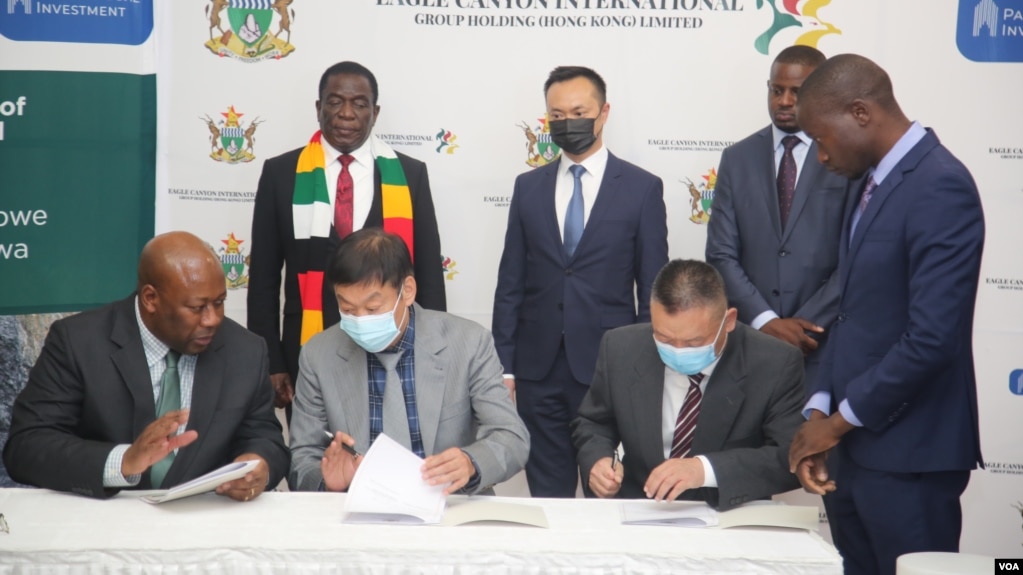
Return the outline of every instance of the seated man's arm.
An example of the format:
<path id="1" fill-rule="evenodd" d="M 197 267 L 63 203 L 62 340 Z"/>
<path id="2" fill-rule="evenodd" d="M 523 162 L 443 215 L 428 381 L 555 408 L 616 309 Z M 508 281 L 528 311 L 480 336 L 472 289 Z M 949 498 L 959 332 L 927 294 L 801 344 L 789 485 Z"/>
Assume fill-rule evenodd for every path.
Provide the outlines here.
<path id="1" fill-rule="evenodd" d="M 788 457 L 789 446 L 794 435 L 803 421 L 801 410 L 804 402 L 803 357 L 795 348 L 786 347 L 783 359 L 776 369 L 757 370 L 747 374 L 747 385 L 763 386 L 772 390 L 763 411 L 763 418 L 760 430 L 763 445 L 736 448 L 705 454 L 714 471 L 718 485 L 717 500 L 708 502 L 723 510 L 748 501 L 765 498 L 800 487 L 796 477 L 789 472 Z M 774 381 L 756 381 L 756 379 L 772 377 Z"/>
<path id="2" fill-rule="evenodd" d="M 266 462 L 268 478 L 263 488 L 272 489 L 285 477 L 289 469 L 290 453 L 284 442 L 281 425 L 274 411 L 274 393 L 269 382 L 268 356 L 265 342 L 258 340 L 258 371 L 253 371 L 251 377 L 258 378 L 258 383 L 245 388 L 251 395 L 247 413 L 234 433 L 231 456 L 233 460 L 251 459 L 254 454 Z"/>

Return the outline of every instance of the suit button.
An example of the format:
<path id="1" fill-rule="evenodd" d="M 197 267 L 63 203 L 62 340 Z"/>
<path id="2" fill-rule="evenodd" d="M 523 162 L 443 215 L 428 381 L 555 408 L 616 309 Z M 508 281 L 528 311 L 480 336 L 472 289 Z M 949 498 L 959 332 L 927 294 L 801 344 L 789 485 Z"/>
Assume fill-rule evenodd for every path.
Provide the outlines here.
<path id="1" fill-rule="evenodd" d="M 778 255 L 781 257 L 786 257 L 790 253 L 783 249 L 778 252 Z"/>
<path id="2" fill-rule="evenodd" d="M 780 291 L 776 289 L 774 289 L 770 292 L 775 296 L 779 296 L 780 295 Z"/>
<path id="3" fill-rule="evenodd" d="M 573 274 L 573 270 L 570 268 L 569 268 L 565 270 L 565 275 L 568 276 L 572 275 Z"/>
<path id="4" fill-rule="evenodd" d="M 844 322 L 845 321 L 847 317 L 846 314 L 842 313 L 840 313 L 837 318 L 837 321 L 842 322 Z"/>

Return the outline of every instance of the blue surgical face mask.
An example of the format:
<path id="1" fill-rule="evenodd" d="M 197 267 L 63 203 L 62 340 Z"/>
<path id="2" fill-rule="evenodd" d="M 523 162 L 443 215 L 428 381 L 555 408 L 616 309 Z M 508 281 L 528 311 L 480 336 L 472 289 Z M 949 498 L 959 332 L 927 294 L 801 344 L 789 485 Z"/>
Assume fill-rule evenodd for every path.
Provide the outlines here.
<path id="1" fill-rule="evenodd" d="M 340 313 L 340 329 L 350 336 L 357 344 L 367 352 L 374 353 L 384 350 L 400 333 L 394 318 L 395 311 L 402 301 L 403 286 L 401 288 L 394 309 L 381 314 L 356 316 Z M 405 321 L 403 316 L 401 321 Z"/>
<path id="2" fill-rule="evenodd" d="M 717 358 L 715 347 L 722 330 L 727 315 L 727 311 L 723 318 L 713 342 L 705 346 L 684 348 L 677 348 L 665 343 L 655 340 L 659 355 L 663 362 L 673 370 L 686 375 L 694 375 L 702 371 L 713 363 Z"/>

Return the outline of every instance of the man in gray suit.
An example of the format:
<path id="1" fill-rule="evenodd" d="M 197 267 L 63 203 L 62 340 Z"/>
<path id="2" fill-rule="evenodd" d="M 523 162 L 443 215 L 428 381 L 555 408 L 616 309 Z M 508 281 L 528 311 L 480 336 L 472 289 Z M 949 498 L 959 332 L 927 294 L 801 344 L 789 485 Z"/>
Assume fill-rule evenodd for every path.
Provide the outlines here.
<path id="1" fill-rule="evenodd" d="M 586 493 L 604 497 L 701 500 L 725 510 L 750 500 L 761 499 L 799 487 L 796 478 L 788 471 L 788 446 L 802 421 L 803 363 L 799 350 L 737 322 L 737 309 L 728 307 L 721 275 L 707 263 L 691 260 L 671 260 L 654 280 L 651 301 L 651 322 L 618 328 L 606 333 L 601 343 L 595 376 L 573 424 L 573 437 Z M 625 453 L 619 465 L 615 453 L 620 441 Z"/>
<path id="2" fill-rule="evenodd" d="M 772 65 L 768 88 L 768 104 L 772 124 L 724 150 L 719 167 L 712 216 L 709 223 L 705 259 L 723 275 L 730 304 L 738 309 L 738 320 L 803 350 L 808 386 L 814 380 L 819 361 L 818 342 L 824 341 L 826 328 L 836 319 L 839 293 L 837 272 L 839 239 L 842 226 L 842 216 L 849 193 L 848 180 L 825 170 L 817 160 L 817 146 L 796 124 L 795 105 L 800 84 L 826 57 L 816 49 L 806 46 L 792 46 L 779 53 Z"/>
<path id="3" fill-rule="evenodd" d="M 382 432 L 425 459 L 422 478 L 432 485 L 447 484 L 445 493 L 477 493 L 509 478 L 523 468 L 529 452 L 529 436 L 503 383 L 502 368 L 490 333 L 477 324 L 446 313 L 427 310 L 415 304 L 416 288 L 411 257 L 402 239 L 378 228 L 365 228 L 343 238 L 327 269 L 327 280 L 332 284 L 340 310 L 340 329 L 325 330 L 308 341 L 301 351 L 291 427 L 292 464 L 289 483 L 294 490 L 346 491 L 361 459 L 346 450 L 346 446 L 362 454 Z"/>

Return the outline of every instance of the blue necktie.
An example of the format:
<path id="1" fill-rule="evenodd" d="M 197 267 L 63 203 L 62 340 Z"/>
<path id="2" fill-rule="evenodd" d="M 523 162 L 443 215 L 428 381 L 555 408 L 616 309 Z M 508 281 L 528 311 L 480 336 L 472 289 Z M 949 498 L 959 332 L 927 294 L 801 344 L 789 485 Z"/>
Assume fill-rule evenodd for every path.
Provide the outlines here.
<path id="1" fill-rule="evenodd" d="M 564 224 L 564 248 L 567 256 L 571 257 L 579 243 L 584 227 L 584 203 L 582 192 L 581 176 L 587 170 L 582 165 L 576 164 L 568 167 L 574 178 L 573 193 L 566 212 Z"/>

